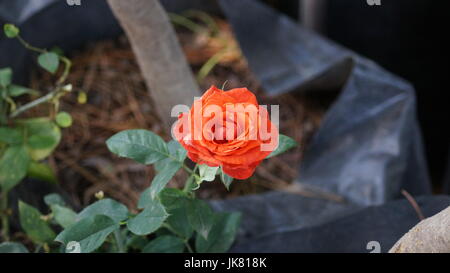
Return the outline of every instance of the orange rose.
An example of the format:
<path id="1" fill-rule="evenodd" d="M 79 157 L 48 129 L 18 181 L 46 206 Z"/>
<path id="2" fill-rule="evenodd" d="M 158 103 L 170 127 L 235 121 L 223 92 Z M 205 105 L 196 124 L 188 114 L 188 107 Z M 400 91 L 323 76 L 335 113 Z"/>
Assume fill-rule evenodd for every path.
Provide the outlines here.
<path id="1" fill-rule="evenodd" d="M 245 179 L 251 176 L 261 161 L 271 153 L 278 145 L 278 130 L 271 122 L 266 108 L 260 107 L 254 94 L 246 88 L 240 88 L 224 91 L 212 86 L 200 99 L 195 100 L 189 112 L 181 114 L 173 129 L 173 135 L 183 146 L 188 152 L 188 157 L 193 161 L 199 164 L 205 164 L 211 167 L 221 166 L 224 172 L 235 179 Z"/>

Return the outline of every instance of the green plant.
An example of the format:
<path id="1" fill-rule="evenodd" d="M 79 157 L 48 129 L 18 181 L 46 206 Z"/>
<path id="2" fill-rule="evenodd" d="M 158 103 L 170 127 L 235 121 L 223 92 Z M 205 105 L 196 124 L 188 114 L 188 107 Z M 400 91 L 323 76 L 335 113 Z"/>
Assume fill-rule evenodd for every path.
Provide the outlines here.
<path id="1" fill-rule="evenodd" d="M 218 107 L 225 114 L 213 117 L 227 117 L 225 125 L 210 127 L 205 123 L 201 130 L 206 129 L 215 136 L 208 144 L 214 146 L 209 150 L 191 143 L 185 135 L 168 142 L 152 132 L 140 129 L 122 131 L 109 138 L 106 143 L 109 150 L 116 155 L 128 158 L 145 165 L 153 165 L 156 171 L 150 186 L 141 194 L 136 208 L 130 211 L 124 204 L 104 196 L 102 191 L 95 195 L 98 200 L 77 213 L 57 194 L 46 195 L 44 199 L 51 213 L 45 215 L 25 202 L 19 201 L 19 216 L 21 227 L 33 244 L 35 252 L 131 252 L 158 253 L 205 252 L 227 252 L 234 242 L 241 219 L 240 212 L 223 213 L 213 211 L 209 204 L 195 197 L 195 192 L 202 184 L 214 181 L 218 178 L 228 190 L 234 178 L 248 179 L 263 159 L 278 155 L 296 146 L 296 142 L 287 136 L 281 135 L 271 127 L 276 134 L 268 134 L 272 139 L 250 138 L 252 130 L 244 130 L 238 135 L 236 127 L 230 143 L 219 138 L 229 131 L 228 124 L 233 121 L 229 114 L 239 113 L 238 125 L 255 129 L 267 122 L 267 130 L 272 122 L 260 118 L 268 114 L 266 108 L 257 108 L 256 98 L 246 87 L 225 91 L 212 87 L 191 108 L 190 113 L 196 115 L 194 108 L 201 107 L 203 101 L 211 100 L 215 105 L 206 103 L 199 113 L 207 112 L 207 106 L 241 105 L 253 105 L 258 112 L 226 112 L 223 107 Z M 37 50 L 25 43 L 19 35 L 19 30 L 11 25 L 6 25 L 5 34 L 11 38 L 17 37 L 26 47 L 39 52 L 38 63 L 50 72 L 55 73 L 60 60 L 67 64 L 54 91 L 16 109 L 10 93 L 11 73 L 6 69 L 0 80 L 6 108 L 5 121 L 0 130 L 0 140 L 3 144 L 0 165 L 0 178 L 2 193 L 6 193 L 26 176 L 34 173 L 51 174 L 51 170 L 43 173 L 43 166 L 49 167 L 40 162 L 49 155 L 60 140 L 60 127 L 70 126 L 72 119 L 68 113 L 58 111 L 58 98 L 72 89 L 64 83 L 71 63 L 66 58 L 44 50 Z M 52 110 L 49 117 L 26 119 L 15 118 L 21 113 L 44 102 L 49 102 Z M 183 189 L 168 188 L 167 184 L 179 170 L 187 173 L 187 179 Z M 23 244 L 7 242 L 0 244 L 0 252 L 29 252 Z M 195 124 L 195 119 L 188 119 L 188 113 L 179 116 L 177 131 L 183 127 L 183 119 Z M 278 144 L 269 150 L 260 148 L 269 141 Z M 193 168 L 186 162 L 187 156 L 197 163 Z M 217 158 L 209 157 L 215 151 Z M 86 101 L 81 95 L 78 101 Z M 198 132 L 194 130 L 188 134 Z"/>
<path id="2" fill-rule="evenodd" d="M 186 252 L 226 252 L 234 241 L 241 218 L 239 212 L 225 213 L 214 212 L 206 202 L 195 198 L 195 191 L 204 182 L 213 181 L 218 175 L 224 185 L 228 188 L 233 179 L 222 172 L 220 168 L 197 165 L 192 169 L 185 164 L 187 151 L 176 141 L 165 142 L 154 133 L 144 130 L 128 130 L 116 134 L 107 141 L 108 148 L 114 153 L 127 157 L 144 164 L 153 164 L 157 171 L 150 187 L 143 192 L 138 202 L 137 213 L 131 213 L 126 206 L 112 199 L 103 198 L 103 194 L 96 195 L 99 200 L 85 208 L 77 214 L 56 194 L 47 195 L 44 200 L 51 210 L 50 215 L 42 215 L 39 211 L 20 201 L 19 208 L 21 226 L 28 236 L 37 246 L 37 252 L 42 248 L 48 252 L 142 252 L 146 253 L 163 252 L 171 253 Z M 166 185 L 179 169 L 186 171 L 189 175 L 184 189 L 167 188 Z M 290 138 L 280 135 L 278 148 L 270 155 L 277 155 L 295 146 L 295 142 Z M 0 252 L 27 252 L 26 248 L 17 243 L 0 243 Z M 55 226 L 64 229 L 58 235 L 53 231 Z M 54 241 L 62 243 L 61 248 Z"/>
<path id="3" fill-rule="evenodd" d="M 59 112 L 59 98 L 72 91 L 72 86 L 65 83 L 71 67 L 71 61 L 58 53 L 35 47 L 26 42 L 20 35 L 20 29 L 11 24 L 5 24 L 3 29 L 6 37 L 17 40 L 26 48 L 34 52 L 38 53 L 37 60 L 39 66 L 50 73 L 56 74 L 62 62 L 64 66 L 53 90 L 44 95 L 40 96 L 42 92 L 18 85 L 13 83 L 13 72 L 11 68 L 0 68 L 0 183 L 1 195 L 0 210 L 2 226 L 2 236 L 5 241 L 9 241 L 9 224 L 8 193 L 27 176 L 33 177 L 52 182 L 56 181 L 52 168 L 44 161 L 58 145 L 61 139 L 61 128 L 70 126 L 71 120 L 70 115 L 65 112 Z M 39 117 L 21 118 L 21 115 L 31 109 L 45 104 L 50 105 L 48 115 Z M 31 99 L 27 100 L 24 98 L 27 94 Z"/>

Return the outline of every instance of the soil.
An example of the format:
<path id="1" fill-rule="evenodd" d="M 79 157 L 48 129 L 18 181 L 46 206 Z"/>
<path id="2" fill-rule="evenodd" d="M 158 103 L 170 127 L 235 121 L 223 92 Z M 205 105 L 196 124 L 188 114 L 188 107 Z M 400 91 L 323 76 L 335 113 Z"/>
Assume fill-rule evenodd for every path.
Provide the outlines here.
<path id="1" fill-rule="evenodd" d="M 168 141 L 171 137 L 162 128 L 147 88 L 126 37 L 122 36 L 115 40 L 97 42 L 69 55 L 73 62 L 73 68 L 68 79 L 76 91 L 83 91 L 88 94 L 88 101 L 84 104 L 77 103 L 77 92 L 65 96 L 61 103 L 61 109 L 72 114 L 75 123 L 69 128 L 64 130 L 62 142 L 49 160 L 58 175 L 60 186 L 70 194 L 76 206 L 84 206 L 95 200 L 94 194 L 99 191 L 126 204 L 130 207 L 134 207 L 141 192 L 148 186 L 155 173 L 153 167 L 137 164 L 130 160 L 116 157 L 106 149 L 105 141 L 114 134 L 125 129 L 143 128 L 155 132 Z M 179 39 L 193 71 L 197 75 L 205 63 L 217 60 L 217 63 L 205 77 L 199 77 L 199 83 L 203 91 L 213 84 L 219 87 L 225 86 L 225 90 L 237 87 L 246 87 L 255 93 L 260 104 L 280 104 L 280 132 L 294 138 L 301 146 L 281 156 L 264 161 L 257 169 L 255 175 L 246 181 L 235 181 L 228 192 L 220 182 L 204 182 L 198 193 L 199 197 L 207 199 L 220 199 L 272 190 L 282 190 L 297 191 L 289 186 L 298 176 L 298 168 L 305 148 L 319 126 L 324 113 L 330 102 L 323 103 L 324 99 L 305 95 L 286 94 L 275 97 L 269 97 L 249 69 L 228 24 L 220 19 L 214 17 L 215 29 L 204 25 L 194 32 L 182 26 L 176 27 Z M 47 73 L 35 71 L 32 81 L 32 89 L 49 90 L 56 79 Z M 186 176 L 180 171 L 168 185 L 172 187 L 182 187 Z M 297 190 L 300 195 L 304 192 Z"/>

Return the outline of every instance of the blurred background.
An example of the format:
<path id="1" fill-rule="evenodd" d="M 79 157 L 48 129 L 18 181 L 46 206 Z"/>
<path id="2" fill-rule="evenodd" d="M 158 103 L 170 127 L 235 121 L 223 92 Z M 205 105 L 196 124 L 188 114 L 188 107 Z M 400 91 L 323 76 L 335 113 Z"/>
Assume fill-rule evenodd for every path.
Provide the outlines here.
<path id="1" fill-rule="evenodd" d="M 448 12 L 450 8 L 450 2 L 443 0 L 428 1 L 424 0 L 380 0 L 381 5 L 369 5 L 366 0 L 304 0 L 296 1 L 262 0 L 268 4 L 328 38 L 376 62 L 388 70 L 402 77 L 412 83 L 416 89 L 418 109 L 418 116 L 423 135 L 429 171 L 433 184 L 436 188 L 450 184 L 450 110 L 448 96 L 449 89 L 448 82 L 450 54 L 450 43 L 447 26 L 449 21 Z"/>

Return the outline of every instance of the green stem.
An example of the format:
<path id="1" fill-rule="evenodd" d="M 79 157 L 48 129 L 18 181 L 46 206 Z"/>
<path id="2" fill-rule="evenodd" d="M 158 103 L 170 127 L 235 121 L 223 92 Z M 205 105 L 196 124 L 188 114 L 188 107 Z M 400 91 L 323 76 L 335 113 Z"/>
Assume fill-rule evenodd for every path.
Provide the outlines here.
<path id="1" fill-rule="evenodd" d="M 68 76 L 72 65 L 72 63 L 68 58 L 61 56 L 59 56 L 60 60 L 65 64 L 65 67 L 63 73 L 59 79 L 58 78 L 57 85 L 62 85 L 64 83 Z"/>
<path id="2" fill-rule="evenodd" d="M 184 242 L 187 248 L 190 253 L 194 253 L 194 252 L 189 243 L 186 239 Z"/>
<path id="3" fill-rule="evenodd" d="M 211 31 L 212 35 L 218 34 L 220 30 L 217 24 L 213 18 L 208 14 L 205 12 L 198 10 L 188 10 L 185 12 L 183 12 L 183 16 L 184 15 L 187 17 L 195 17 L 199 19 L 205 23 L 210 31 Z"/>
<path id="4" fill-rule="evenodd" d="M 192 253 L 194 252 L 189 243 L 189 238 L 185 238 L 182 234 L 180 234 L 173 229 L 168 223 L 164 223 L 163 226 L 164 227 L 168 229 L 171 232 L 182 239 L 187 248 L 190 253 Z"/>
<path id="5" fill-rule="evenodd" d="M 183 163 L 183 169 L 186 170 L 191 176 L 194 172 L 194 171 L 185 165 Z"/>
<path id="6" fill-rule="evenodd" d="M 63 72 L 60 78 L 58 79 L 57 84 L 59 86 L 63 84 L 67 78 L 71 68 L 72 64 L 72 62 L 67 58 L 63 56 L 58 55 L 60 61 L 64 63 L 65 67 Z M 48 51 L 44 49 L 38 48 L 31 45 L 27 42 L 19 35 L 17 38 L 23 46 L 27 49 L 43 54 L 48 53 Z"/>
<path id="7" fill-rule="evenodd" d="M 168 15 L 172 23 L 180 25 L 190 30 L 195 33 L 200 33 L 202 29 L 202 26 L 198 24 L 184 16 L 179 15 L 174 13 L 168 13 Z"/>
<path id="8" fill-rule="evenodd" d="M 27 42 L 19 35 L 18 37 L 17 35 L 17 38 L 22 45 L 27 49 L 40 53 L 47 53 L 47 51 L 43 49 L 35 47 L 31 45 Z"/>
<path id="9" fill-rule="evenodd" d="M 194 183 L 195 183 L 195 179 L 194 177 L 196 176 L 196 172 L 198 168 L 198 164 L 196 164 L 193 170 L 189 169 L 188 167 L 184 165 L 183 167 L 187 170 L 190 175 L 187 180 L 183 190 L 186 193 L 193 193 L 191 190 L 193 182 Z"/>
<path id="10" fill-rule="evenodd" d="M 125 248 L 124 246 L 122 237 L 120 233 L 120 229 L 118 229 L 114 231 L 114 236 L 116 245 L 119 253 L 126 253 Z"/>
<path id="11" fill-rule="evenodd" d="M 2 191 L 1 196 L 0 208 L 2 227 L 2 236 L 4 240 L 5 241 L 9 241 L 9 217 L 7 212 L 8 206 L 8 192 L 6 191 Z"/>
<path id="12" fill-rule="evenodd" d="M 7 123 L 7 106 L 6 101 L 0 98 L 0 125 L 8 124 Z M 0 87 L 0 93 L 2 93 L 1 95 L 3 96 L 3 92 L 7 92 L 5 91 L 7 90 L 3 91 Z"/>
<path id="13" fill-rule="evenodd" d="M 22 113 L 43 103 L 49 102 L 49 101 L 63 93 L 67 92 L 69 91 L 62 89 L 64 88 L 58 88 L 44 96 L 41 97 L 24 105 L 20 107 L 10 114 L 10 118 L 12 118 L 16 117 Z"/>
<path id="14" fill-rule="evenodd" d="M 53 91 L 42 97 L 20 107 L 12 112 L 9 117 L 13 118 L 26 111 L 43 103 L 50 101 L 55 98 L 59 98 L 57 97 L 68 91 L 62 88 L 63 83 L 65 82 L 70 72 L 71 67 L 72 63 L 69 59 L 63 56 L 57 56 L 63 64 L 64 62 L 64 70 L 62 74 L 56 83 L 56 87 Z M 20 35 L 16 37 L 22 45 L 27 49 L 43 54 L 48 52 L 47 50 L 35 47 L 26 42 Z"/>
<path id="15" fill-rule="evenodd" d="M 211 71 L 221 60 L 226 53 L 230 49 L 227 47 L 222 50 L 218 52 L 209 59 L 200 69 L 197 75 L 197 79 L 199 82 L 203 81 L 203 80 Z"/>
<path id="16" fill-rule="evenodd" d="M 176 231 L 167 223 L 163 223 L 163 227 L 167 229 L 171 232 L 177 236 L 183 238 L 181 239 L 186 240 L 186 238 L 184 238 L 184 236 Z"/>

